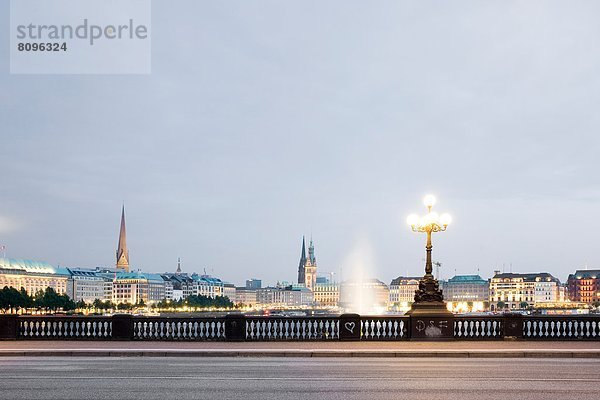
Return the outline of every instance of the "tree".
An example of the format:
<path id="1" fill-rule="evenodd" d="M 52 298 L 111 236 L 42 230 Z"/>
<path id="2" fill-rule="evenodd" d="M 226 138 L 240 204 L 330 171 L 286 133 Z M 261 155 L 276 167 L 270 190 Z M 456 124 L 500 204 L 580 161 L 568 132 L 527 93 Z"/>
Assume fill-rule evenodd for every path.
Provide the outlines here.
<path id="1" fill-rule="evenodd" d="M 218 296 L 214 299 L 216 307 L 225 308 L 232 308 L 234 304 L 233 303 L 229 298 L 230 297 L 222 296 Z"/>
<path id="2" fill-rule="evenodd" d="M 103 301 L 99 299 L 95 299 L 93 303 L 92 302 L 92 307 L 96 309 L 97 310 L 103 310 L 112 309 L 116 308 L 114 304 L 109 300 Z"/>
<path id="3" fill-rule="evenodd" d="M 506 305 L 503 301 L 499 301 L 497 304 L 497 309 L 499 310 L 503 310 L 506 306 Z"/>
<path id="4" fill-rule="evenodd" d="M 61 295 L 59 295 L 59 302 L 60 308 L 61 308 L 65 311 L 71 311 L 76 309 L 77 308 L 77 304 L 65 294 Z"/>
<path id="5" fill-rule="evenodd" d="M 191 307 L 200 308 L 216 307 L 223 308 L 232 308 L 233 304 L 229 298 L 224 296 L 216 296 L 215 298 L 211 298 L 207 296 L 199 295 L 201 296 L 194 295 L 188 296 L 185 301 L 185 304 Z"/>
<path id="6" fill-rule="evenodd" d="M 13 287 L 5 286 L 0 292 L 0 307 L 5 314 L 9 312 L 13 312 L 22 307 L 26 306 L 27 302 L 27 298 L 23 298 L 22 293 Z"/>
<path id="7" fill-rule="evenodd" d="M 171 305 L 168 300 L 164 299 L 160 301 L 156 304 L 157 309 L 158 308 L 162 308 L 161 309 L 167 308 Z"/>
<path id="8" fill-rule="evenodd" d="M 57 292 L 51 287 L 47 287 L 44 291 L 41 290 L 36 293 L 35 299 L 35 303 L 38 308 L 43 308 L 47 310 L 51 310 L 54 311 L 61 307 L 61 300 Z"/>
<path id="9" fill-rule="evenodd" d="M 103 301 L 99 299 L 95 299 L 92 304 L 92 307 L 98 310 L 103 309 L 104 309 L 104 305 Z"/>
<path id="10" fill-rule="evenodd" d="M 52 287 L 48 287 L 43 291 L 41 290 L 37 292 L 34 298 L 34 303 L 36 307 L 41 308 L 48 310 L 54 311 L 61 310 L 68 311 L 76 309 L 76 303 L 65 294 L 58 294 Z"/>
<path id="11" fill-rule="evenodd" d="M 521 309 L 525 309 L 529 307 L 529 303 L 524 301 L 520 303 L 520 307 Z"/>
<path id="12" fill-rule="evenodd" d="M 21 288 L 20 292 L 21 300 L 21 307 L 26 309 L 29 308 L 33 307 L 33 298 L 28 294 L 24 288 Z"/>

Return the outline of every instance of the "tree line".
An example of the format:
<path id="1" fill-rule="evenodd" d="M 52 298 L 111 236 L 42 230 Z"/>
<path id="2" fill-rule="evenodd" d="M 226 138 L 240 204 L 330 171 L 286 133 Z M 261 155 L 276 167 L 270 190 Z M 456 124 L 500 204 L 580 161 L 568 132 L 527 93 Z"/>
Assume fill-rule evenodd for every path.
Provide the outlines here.
<path id="1" fill-rule="evenodd" d="M 223 296 L 217 296 L 213 298 L 202 295 L 191 295 L 186 298 L 173 301 L 164 299 L 149 306 L 153 309 L 168 309 L 166 308 L 181 309 L 184 307 L 197 308 L 232 308 L 236 305 L 227 297 Z M 104 301 L 97 299 L 87 308 L 92 308 L 98 310 L 129 310 L 146 306 L 145 302 L 142 300 L 135 304 L 127 303 L 120 303 L 116 304 L 110 301 Z"/>
<path id="2" fill-rule="evenodd" d="M 0 309 L 5 313 L 15 313 L 19 310 L 28 310 L 32 309 L 50 311 L 56 312 L 60 310 L 65 311 L 84 310 L 84 309 L 100 311 L 115 310 L 130 310 L 147 306 L 142 299 L 137 304 L 123 303 L 116 304 L 111 301 L 104 301 L 97 299 L 90 303 L 87 303 L 82 300 L 75 302 L 65 294 L 59 294 L 51 287 L 38 291 L 34 296 L 30 296 L 22 287 L 19 291 L 13 287 L 5 286 L 0 292 Z M 197 308 L 233 308 L 234 304 L 228 297 L 220 296 L 213 298 L 206 296 L 191 295 L 185 299 L 181 299 L 177 301 L 171 301 L 163 300 L 151 306 L 153 308 L 172 308 L 179 309 L 184 307 Z"/>
<path id="3" fill-rule="evenodd" d="M 68 311 L 73 310 L 77 308 L 77 304 L 65 294 L 58 294 L 53 288 L 48 287 L 44 290 L 39 290 L 34 296 L 30 296 L 23 287 L 19 290 L 13 287 L 5 286 L 0 292 L 0 308 L 5 313 L 14 313 L 21 309 L 33 309 L 51 311 L 55 311 L 59 310 Z"/>
<path id="4" fill-rule="evenodd" d="M 217 296 L 213 298 L 202 295 L 191 295 L 186 298 L 175 301 L 162 300 L 156 304 L 156 308 L 181 308 L 185 307 L 196 308 L 234 308 L 234 303 L 227 296 Z"/>

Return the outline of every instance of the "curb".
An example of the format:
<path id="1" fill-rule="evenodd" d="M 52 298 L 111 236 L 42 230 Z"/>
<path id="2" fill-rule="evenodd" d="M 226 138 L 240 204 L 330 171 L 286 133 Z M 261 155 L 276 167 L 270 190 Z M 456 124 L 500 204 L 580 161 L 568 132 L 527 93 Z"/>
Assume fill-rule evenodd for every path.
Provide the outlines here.
<path id="1" fill-rule="evenodd" d="M 556 350 L 552 351 L 544 350 L 517 350 L 497 351 L 493 350 L 471 351 L 455 351 L 451 350 L 445 351 L 377 351 L 303 350 L 289 350 L 285 351 L 279 350 L 135 350 L 109 349 L 95 350 L 85 349 L 83 350 L 14 350 L 0 351 L 0 357 L 241 357 L 312 358 L 423 358 L 600 358 L 600 350 Z"/>

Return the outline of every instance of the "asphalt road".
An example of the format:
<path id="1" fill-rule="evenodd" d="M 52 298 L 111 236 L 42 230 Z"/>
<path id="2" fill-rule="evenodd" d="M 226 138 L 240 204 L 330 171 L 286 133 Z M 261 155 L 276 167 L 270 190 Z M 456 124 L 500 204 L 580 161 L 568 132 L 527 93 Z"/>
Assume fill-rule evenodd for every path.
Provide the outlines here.
<path id="1" fill-rule="evenodd" d="M 579 400 L 600 398 L 600 359 L 358 359 L 208 358 L 146 358 L 142 357 L 106 358 L 65 357 L 61 358 L 29 357 L 0 357 L 0 399 L 161 399 L 262 399 L 320 399 L 462 399 L 543 399 L 574 398 Z"/>

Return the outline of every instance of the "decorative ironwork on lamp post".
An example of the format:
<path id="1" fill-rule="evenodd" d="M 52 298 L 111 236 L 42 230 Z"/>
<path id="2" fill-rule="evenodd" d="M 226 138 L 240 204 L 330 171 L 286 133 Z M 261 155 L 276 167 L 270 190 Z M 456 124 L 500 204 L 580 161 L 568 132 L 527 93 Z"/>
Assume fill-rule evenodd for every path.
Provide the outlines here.
<path id="1" fill-rule="evenodd" d="M 443 294 L 439 287 L 439 283 L 433 275 L 432 254 L 432 233 L 437 232 L 445 231 L 451 222 L 451 217 L 448 213 L 440 215 L 432 210 L 436 202 L 435 196 L 427 195 L 424 199 L 424 203 L 429 212 L 424 216 L 420 217 L 416 214 L 412 214 L 407 218 L 407 222 L 414 232 L 426 233 L 427 237 L 426 248 L 426 255 L 425 274 L 419 282 L 419 288 L 415 293 L 414 301 L 412 311 L 421 308 L 427 309 L 431 311 L 437 311 L 444 312 L 446 309 L 443 300 Z"/>

